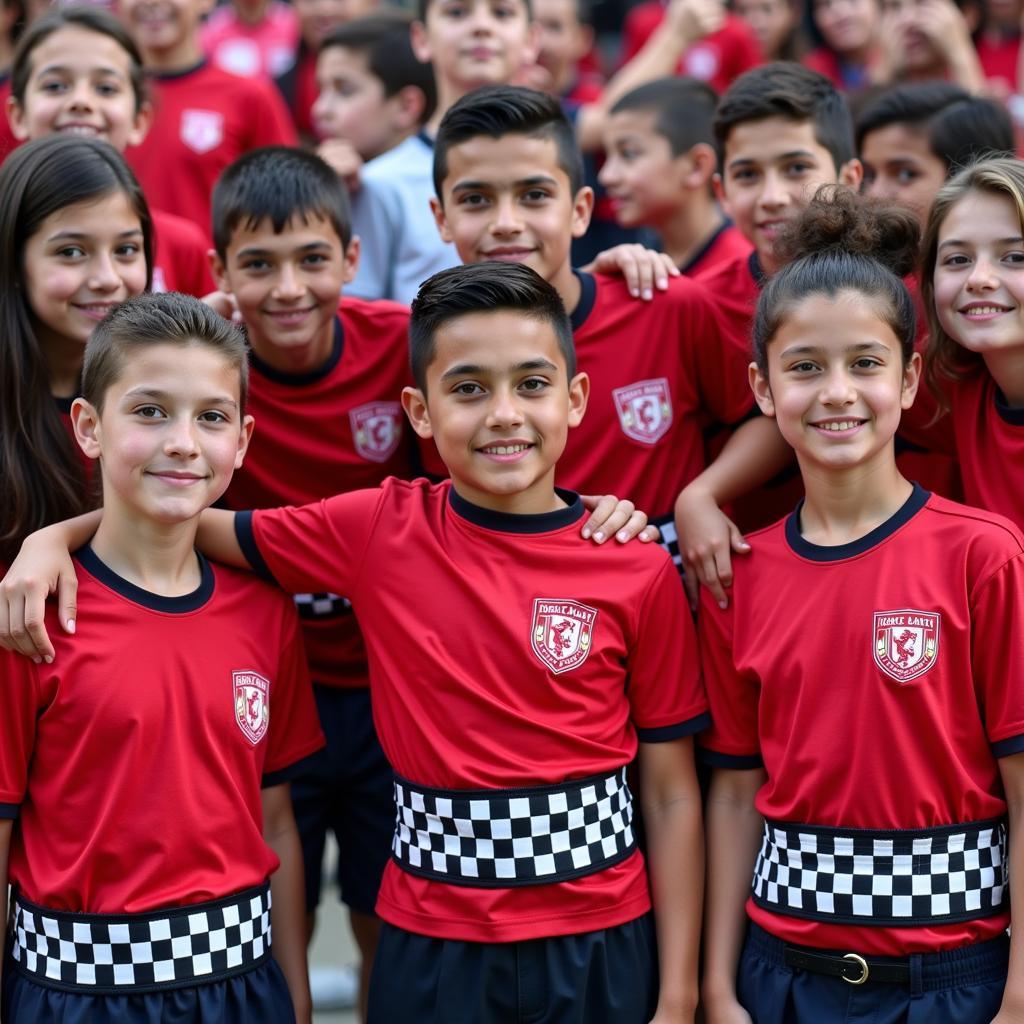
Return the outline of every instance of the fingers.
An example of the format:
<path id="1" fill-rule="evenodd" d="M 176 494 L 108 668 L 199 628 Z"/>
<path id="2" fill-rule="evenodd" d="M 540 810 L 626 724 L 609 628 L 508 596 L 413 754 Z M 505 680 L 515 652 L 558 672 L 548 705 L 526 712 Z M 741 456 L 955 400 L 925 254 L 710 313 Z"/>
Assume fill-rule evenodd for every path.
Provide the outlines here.
<path id="1" fill-rule="evenodd" d="M 749 544 L 745 539 L 740 530 L 730 520 L 729 524 L 730 542 L 730 546 L 733 552 L 740 554 L 748 553 L 751 549 Z"/>
<path id="2" fill-rule="evenodd" d="M 38 664 L 45 658 L 52 660 L 53 650 L 49 643 L 41 620 L 45 605 L 45 593 L 36 595 L 30 590 L 8 590 L 6 600 L 0 600 L 0 605 L 3 609 L 3 620 L 0 624 L 0 646 L 30 658 Z M 36 606 L 43 610 L 33 615 L 31 609 Z"/>
<path id="3" fill-rule="evenodd" d="M 617 497 L 612 495 L 606 495 L 599 498 L 592 496 L 583 496 L 583 502 L 585 507 L 591 510 L 592 514 L 583 525 L 581 532 L 584 539 L 592 539 L 597 543 L 602 543 L 610 534 L 606 532 L 605 525 L 617 507 L 618 503 Z"/>
<path id="4" fill-rule="evenodd" d="M 626 543 L 647 533 L 647 515 L 643 512 L 632 507 L 632 503 L 620 501 L 618 511 L 612 516 L 613 521 L 618 516 L 625 516 L 624 522 L 620 525 L 616 524 L 614 528 L 616 540 L 621 543 Z M 612 529 L 612 521 L 610 520 L 608 526 L 609 534 Z M 654 531 L 656 536 L 660 536 L 653 526 L 649 528 Z M 628 506 L 631 511 L 626 511 Z"/>
<path id="5" fill-rule="evenodd" d="M 58 582 L 58 607 L 59 621 L 67 633 L 71 634 L 75 633 L 77 612 L 77 595 L 78 585 L 76 576 L 73 572 L 62 574 Z"/>
<path id="6" fill-rule="evenodd" d="M 599 499 L 583 498 L 585 506 L 593 509 L 592 514 L 584 524 L 581 531 L 583 538 L 592 539 L 599 544 L 614 535 L 621 544 L 638 537 L 645 529 L 647 522 L 647 514 L 637 510 L 632 502 L 612 495 L 606 495 Z"/>

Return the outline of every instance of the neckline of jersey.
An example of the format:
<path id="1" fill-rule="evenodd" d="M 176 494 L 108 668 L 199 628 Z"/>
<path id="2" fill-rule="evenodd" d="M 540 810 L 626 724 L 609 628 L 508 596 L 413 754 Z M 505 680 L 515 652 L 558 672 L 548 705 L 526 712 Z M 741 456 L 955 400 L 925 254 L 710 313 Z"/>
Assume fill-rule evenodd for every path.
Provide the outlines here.
<path id="1" fill-rule="evenodd" d="M 1010 406 L 1003 392 L 996 386 L 994 397 L 995 408 L 998 415 L 1003 421 L 1013 426 L 1024 426 L 1024 407 L 1018 407 Z"/>
<path id="2" fill-rule="evenodd" d="M 166 81 L 183 78 L 193 74 L 205 68 L 208 60 L 204 57 L 189 67 L 177 70 L 160 72 L 152 72 L 151 77 L 159 81 Z"/>
<path id="3" fill-rule="evenodd" d="M 729 217 L 723 217 L 723 221 L 706 240 L 697 253 L 688 261 L 684 264 L 679 265 L 680 273 L 685 276 L 691 275 L 699 265 L 707 256 L 721 237 L 734 224 Z"/>
<path id="4" fill-rule="evenodd" d="M 767 276 L 760 262 L 756 249 L 750 253 L 748 260 L 748 268 L 752 278 L 758 290 L 762 290 L 767 280 Z"/>
<path id="5" fill-rule="evenodd" d="M 332 350 L 328 360 L 316 369 L 294 374 L 279 370 L 268 365 L 250 348 L 249 353 L 250 366 L 266 379 L 290 387 L 299 388 L 309 386 L 327 377 L 338 365 L 342 356 L 344 345 L 344 330 L 340 316 L 335 315 Z"/>
<path id="6" fill-rule="evenodd" d="M 454 513 L 474 525 L 496 532 L 519 534 L 535 534 L 552 532 L 572 525 L 580 520 L 585 512 L 581 498 L 574 492 L 555 487 L 556 494 L 566 502 L 566 508 L 540 514 L 521 514 L 501 512 L 483 508 L 468 501 L 450 487 L 448 503 Z"/>
<path id="7" fill-rule="evenodd" d="M 150 610 L 167 614 L 183 614 L 197 610 L 207 603 L 214 591 L 214 575 L 210 563 L 200 552 L 196 552 L 199 562 L 201 577 L 199 586 L 191 593 L 174 597 L 155 594 L 140 587 L 123 578 L 103 562 L 88 544 L 74 553 L 75 559 L 98 581 L 131 602 Z"/>
<path id="8" fill-rule="evenodd" d="M 915 482 L 912 493 L 900 508 L 888 519 L 862 537 L 846 544 L 831 546 L 818 545 L 806 540 L 800 531 L 800 516 L 804 503 L 802 498 L 793 513 L 785 520 L 785 535 L 790 548 L 798 555 L 809 560 L 819 562 L 835 562 L 865 553 L 883 542 L 913 518 L 924 506 L 932 495 Z"/>
<path id="9" fill-rule="evenodd" d="M 574 332 L 579 330 L 584 324 L 592 311 L 596 301 L 597 284 L 593 275 L 587 272 L 575 269 L 571 271 L 580 284 L 581 292 L 579 300 L 570 314 L 571 327 Z"/>

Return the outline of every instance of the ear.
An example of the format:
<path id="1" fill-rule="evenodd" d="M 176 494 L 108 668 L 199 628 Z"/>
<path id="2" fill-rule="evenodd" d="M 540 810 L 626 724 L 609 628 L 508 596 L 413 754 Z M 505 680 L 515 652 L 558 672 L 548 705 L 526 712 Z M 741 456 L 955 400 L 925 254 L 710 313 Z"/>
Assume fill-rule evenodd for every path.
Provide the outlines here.
<path id="1" fill-rule="evenodd" d="M 408 386 L 403 389 L 401 399 L 403 408 L 415 433 L 421 438 L 426 439 L 432 438 L 433 434 L 425 394 L 418 388 Z"/>
<path id="2" fill-rule="evenodd" d="M 218 290 L 227 294 L 232 294 L 229 277 L 227 273 L 226 264 L 215 249 L 212 248 L 207 251 L 207 257 L 211 273 Z"/>
<path id="3" fill-rule="evenodd" d="M 863 167 L 859 159 L 853 159 L 843 164 L 839 171 L 838 182 L 849 187 L 855 191 L 859 190 L 863 177 Z"/>
<path id="4" fill-rule="evenodd" d="M 588 186 L 583 186 L 577 193 L 573 202 L 572 225 L 572 238 L 580 238 L 584 236 L 589 226 L 594 206 L 594 190 Z"/>
<path id="5" fill-rule="evenodd" d="M 449 228 L 442 201 L 437 196 L 431 196 L 429 202 L 440 236 L 444 242 L 453 243 L 454 238 Z"/>
<path id="6" fill-rule="evenodd" d="M 343 284 L 350 284 L 354 279 L 358 269 L 361 251 L 361 241 L 359 235 L 353 235 L 343 253 L 343 259 L 344 271 Z"/>
<path id="7" fill-rule="evenodd" d="M 17 141 L 22 142 L 28 140 L 29 132 L 27 121 L 23 107 L 14 96 L 7 96 L 5 111 L 12 134 Z"/>
<path id="8" fill-rule="evenodd" d="M 83 398 L 76 398 L 72 404 L 70 415 L 76 440 L 85 455 L 91 459 L 99 459 L 102 453 L 102 440 L 99 414 L 93 406 Z"/>
<path id="9" fill-rule="evenodd" d="M 139 146 L 144 140 L 152 126 L 153 116 L 153 108 L 151 102 L 145 101 L 140 106 L 135 118 L 131 133 L 128 138 L 128 146 Z"/>
<path id="10" fill-rule="evenodd" d="M 706 189 L 713 177 L 718 177 L 716 173 L 717 156 L 713 147 L 705 143 L 696 143 L 684 156 L 688 157 L 691 166 L 684 179 L 685 183 L 691 188 L 701 190 Z"/>
<path id="11" fill-rule="evenodd" d="M 763 415 L 774 418 L 775 414 L 774 404 L 769 383 L 767 377 L 762 374 L 756 363 L 751 362 L 748 368 L 748 379 L 756 401 Z"/>
<path id="12" fill-rule="evenodd" d="M 422 89 L 414 85 L 406 85 L 386 101 L 392 112 L 392 122 L 396 130 L 403 132 L 412 132 L 422 123 L 424 112 L 426 108 L 426 97 Z"/>
<path id="13" fill-rule="evenodd" d="M 580 372 L 573 377 L 569 384 L 569 401 L 568 424 L 570 428 L 575 428 L 581 423 L 585 414 L 590 394 L 590 380 L 586 373 Z"/>
<path id="14" fill-rule="evenodd" d="M 922 358 L 919 352 L 914 352 L 906 364 L 903 371 L 903 384 L 901 396 L 901 408 L 908 411 L 913 404 L 921 382 L 922 366 Z"/>
<path id="15" fill-rule="evenodd" d="M 236 470 L 242 467 L 247 450 L 251 440 L 255 424 L 254 418 L 250 415 L 246 415 L 243 419 L 239 436 L 234 465 Z"/>
<path id="16" fill-rule="evenodd" d="M 428 63 L 432 61 L 433 57 L 425 24 L 417 19 L 410 24 L 410 42 L 415 58 L 422 63 Z"/>
<path id="17" fill-rule="evenodd" d="M 519 68 L 528 68 L 536 63 L 540 53 L 541 45 L 541 29 L 539 23 L 532 20 L 528 23 L 525 41 L 521 52 Z"/>

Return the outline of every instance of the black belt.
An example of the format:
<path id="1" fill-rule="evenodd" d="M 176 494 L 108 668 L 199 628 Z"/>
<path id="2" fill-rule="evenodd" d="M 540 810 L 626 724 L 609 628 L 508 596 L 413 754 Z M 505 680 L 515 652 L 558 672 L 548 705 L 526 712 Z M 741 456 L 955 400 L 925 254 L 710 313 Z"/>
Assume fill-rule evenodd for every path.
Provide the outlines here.
<path id="1" fill-rule="evenodd" d="M 909 960 L 895 961 L 891 958 L 882 961 L 862 957 L 854 952 L 843 955 L 833 955 L 819 952 L 803 947 L 786 944 L 784 948 L 784 962 L 787 966 L 829 976 L 841 978 L 852 985 L 861 985 L 868 981 L 893 984 L 908 985 L 910 981 L 910 971 Z"/>

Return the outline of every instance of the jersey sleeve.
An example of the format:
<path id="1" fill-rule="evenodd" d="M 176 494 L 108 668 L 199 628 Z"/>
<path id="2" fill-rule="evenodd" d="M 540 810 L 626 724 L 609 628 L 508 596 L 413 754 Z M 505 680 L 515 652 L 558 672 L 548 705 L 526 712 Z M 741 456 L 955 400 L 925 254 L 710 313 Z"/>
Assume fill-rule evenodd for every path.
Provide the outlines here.
<path id="1" fill-rule="evenodd" d="M 733 603 L 725 610 L 719 608 L 706 588 L 701 588 L 701 603 L 698 622 L 701 664 L 711 712 L 712 726 L 699 739 L 702 760 L 716 767 L 740 769 L 751 769 L 762 766 L 758 728 L 758 708 L 759 692 L 756 680 L 744 676 L 735 666 L 733 650 Z"/>
<path id="2" fill-rule="evenodd" d="M 297 613 L 291 604 L 285 610 L 280 658 L 274 688 L 271 697 L 267 755 L 264 763 L 262 785 L 266 788 L 289 780 L 301 771 L 303 762 L 326 745 L 320 725 L 307 665 Z"/>
<path id="3" fill-rule="evenodd" d="M 3 710 L 0 716 L 0 819 L 12 819 L 17 817 L 26 791 L 29 769 L 35 744 L 37 718 L 48 702 L 44 684 L 40 680 L 38 670 L 29 658 L 0 649 L 0 683 Z"/>
<path id="4" fill-rule="evenodd" d="M 235 519 L 236 536 L 251 566 L 261 575 L 274 581 L 289 593 L 330 593 L 351 598 L 355 595 L 357 580 L 385 493 L 383 489 L 354 491 L 303 506 L 237 513 Z"/>
<path id="5" fill-rule="evenodd" d="M 247 148 L 252 149 L 266 146 L 277 145 L 294 147 L 298 145 L 298 137 L 288 109 L 280 93 L 273 84 L 262 79 L 249 79 L 254 88 L 259 90 L 250 111 L 250 135 Z"/>
<path id="6" fill-rule="evenodd" d="M 640 742 L 664 742 L 697 733 L 709 725 L 707 701 L 701 679 L 696 639 L 680 579 L 673 564 L 667 559 L 641 602 L 633 649 L 629 656 L 629 698 L 632 718 Z"/>

